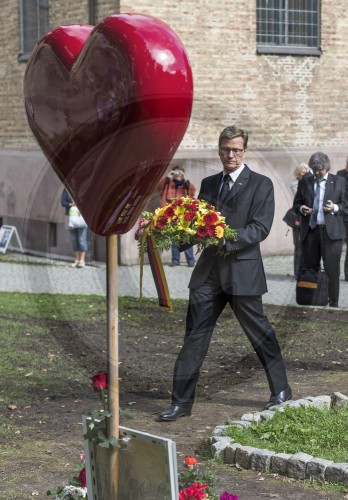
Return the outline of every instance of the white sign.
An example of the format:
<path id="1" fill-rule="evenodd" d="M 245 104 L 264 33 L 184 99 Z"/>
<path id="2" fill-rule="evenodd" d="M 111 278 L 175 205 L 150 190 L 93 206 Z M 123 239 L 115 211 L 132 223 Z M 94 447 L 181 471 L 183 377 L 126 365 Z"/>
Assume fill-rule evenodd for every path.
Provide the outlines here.
<path id="1" fill-rule="evenodd" d="M 119 456 L 119 485 L 118 497 L 122 500 L 130 499 L 135 500 L 178 500 L 178 484 L 176 446 L 175 441 L 143 432 L 120 426 L 119 429 L 121 446 L 118 450 Z M 108 483 L 108 449 L 96 446 L 89 440 L 85 440 L 86 477 L 87 481 L 88 498 L 95 500 L 105 500 L 107 494 L 106 490 Z M 84 432 L 86 434 L 89 417 L 83 417 Z"/>
<path id="2" fill-rule="evenodd" d="M 0 253 L 1 253 L 5 254 L 14 236 L 17 241 L 17 243 L 18 247 L 23 254 L 24 252 L 17 230 L 15 226 L 9 226 L 5 225 L 1 227 L 0 232 Z"/>

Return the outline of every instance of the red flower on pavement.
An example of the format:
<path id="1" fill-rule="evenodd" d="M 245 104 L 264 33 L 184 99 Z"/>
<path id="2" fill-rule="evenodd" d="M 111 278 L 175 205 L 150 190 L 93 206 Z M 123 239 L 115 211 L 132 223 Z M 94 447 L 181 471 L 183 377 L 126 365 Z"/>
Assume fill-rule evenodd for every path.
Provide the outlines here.
<path id="1" fill-rule="evenodd" d="M 202 500 L 206 498 L 207 498 L 207 494 L 203 491 L 206 487 L 207 489 L 207 484 L 193 483 L 192 485 L 184 489 L 179 492 L 179 500 Z"/>
<path id="2" fill-rule="evenodd" d="M 86 486 L 86 468 L 84 467 L 80 472 L 78 477 L 80 484 L 81 487 L 85 488 Z"/>
<path id="3" fill-rule="evenodd" d="M 100 391 L 101 389 L 105 390 L 107 387 L 107 373 L 99 373 L 91 377 L 92 382 L 95 390 Z"/>
<path id="4" fill-rule="evenodd" d="M 186 456 L 185 459 L 185 464 L 189 467 L 194 467 L 192 466 L 197 465 L 197 461 L 194 457 L 190 456 Z"/>

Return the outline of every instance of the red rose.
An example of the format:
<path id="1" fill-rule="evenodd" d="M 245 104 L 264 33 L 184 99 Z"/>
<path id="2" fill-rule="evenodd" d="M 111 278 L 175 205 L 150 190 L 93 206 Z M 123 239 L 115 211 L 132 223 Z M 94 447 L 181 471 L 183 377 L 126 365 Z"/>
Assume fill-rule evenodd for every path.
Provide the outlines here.
<path id="1" fill-rule="evenodd" d="M 84 467 L 80 472 L 78 477 L 80 484 L 81 487 L 85 488 L 86 486 L 86 468 Z"/>
<path id="2" fill-rule="evenodd" d="M 190 467 L 191 467 L 197 464 L 197 460 L 194 457 L 190 456 L 186 456 L 185 459 L 185 464 Z"/>
<path id="3" fill-rule="evenodd" d="M 99 373 L 91 377 L 94 389 L 98 391 L 102 389 L 105 390 L 107 387 L 107 374 L 105 373 Z"/>

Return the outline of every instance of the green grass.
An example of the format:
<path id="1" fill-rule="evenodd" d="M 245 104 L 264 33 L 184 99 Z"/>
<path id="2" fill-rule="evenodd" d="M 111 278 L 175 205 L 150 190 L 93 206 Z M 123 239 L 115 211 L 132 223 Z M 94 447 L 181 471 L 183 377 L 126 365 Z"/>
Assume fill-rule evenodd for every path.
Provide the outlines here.
<path id="1" fill-rule="evenodd" d="M 276 411 L 274 417 L 266 422 L 253 423 L 247 428 L 241 429 L 232 424 L 228 428 L 226 434 L 234 439 L 237 443 L 258 448 L 265 448 L 272 451 L 293 454 L 300 451 L 316 457 L 322 458 L 336 462 L 348 462 L 348 407 L 323 410 L 312 407 L 306 407 L 293 408 L 286 406 L 283 412 Z"/>

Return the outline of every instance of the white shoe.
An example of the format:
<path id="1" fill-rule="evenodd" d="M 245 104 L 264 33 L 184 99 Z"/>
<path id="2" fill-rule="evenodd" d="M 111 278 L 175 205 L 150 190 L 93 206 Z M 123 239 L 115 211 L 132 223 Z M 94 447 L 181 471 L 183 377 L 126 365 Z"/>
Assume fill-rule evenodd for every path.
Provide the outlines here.
<path id="1" fill-rule="evenodd" d="M 69 266 L 73 268 L 79 267 L 78 266 L 79 261 L 76 260 Z"/>
<path id="2" fill-rule="evenodd" d="M 77 266 L 79 268 L 84 268 L 85 266 L 85 262 L 83 261 L 78 261 Z"/>

